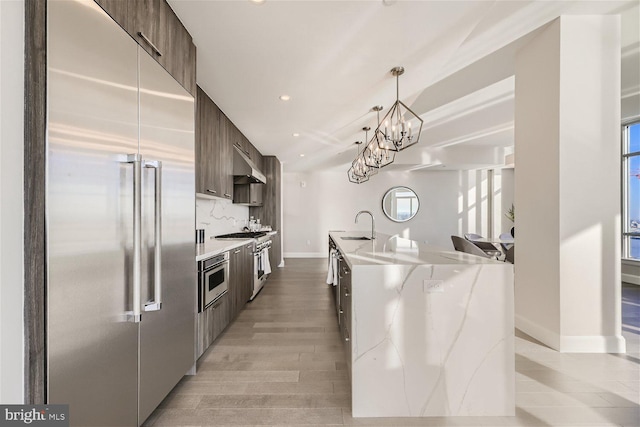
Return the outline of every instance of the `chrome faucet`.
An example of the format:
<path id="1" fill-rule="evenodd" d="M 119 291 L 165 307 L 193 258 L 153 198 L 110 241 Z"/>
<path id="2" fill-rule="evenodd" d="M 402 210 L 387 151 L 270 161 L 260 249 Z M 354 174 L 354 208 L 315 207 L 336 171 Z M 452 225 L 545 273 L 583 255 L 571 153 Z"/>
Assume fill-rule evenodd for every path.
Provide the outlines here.
<path id="1" fill-rule="evenodd" d="M 371 233 L 371 239 L 375 239 L 376 238 L 375 225 L 375 220 L 373 215 L 370 211 L 366 210 L 363 210 L 358 212 L 355 218 L 355 223 L 359 222 L 358 221 L 358 216 L 359 218 L 360 214 L 365 213 L 369 214 L 371 217 L 372 224 Z"/>

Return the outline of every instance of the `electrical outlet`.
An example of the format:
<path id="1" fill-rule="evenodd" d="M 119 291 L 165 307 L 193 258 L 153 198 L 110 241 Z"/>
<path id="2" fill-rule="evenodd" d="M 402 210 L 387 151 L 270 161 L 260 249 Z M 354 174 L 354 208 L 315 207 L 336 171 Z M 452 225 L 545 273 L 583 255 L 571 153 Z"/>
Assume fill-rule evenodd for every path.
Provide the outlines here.
<path id="1" fill-rule="evenodd" d="M 435 280 L 425 279 L 423 282 L 423 292 L 428 293 L 443 293 L 444 291 L 444 281 L 442 280 Z"/>

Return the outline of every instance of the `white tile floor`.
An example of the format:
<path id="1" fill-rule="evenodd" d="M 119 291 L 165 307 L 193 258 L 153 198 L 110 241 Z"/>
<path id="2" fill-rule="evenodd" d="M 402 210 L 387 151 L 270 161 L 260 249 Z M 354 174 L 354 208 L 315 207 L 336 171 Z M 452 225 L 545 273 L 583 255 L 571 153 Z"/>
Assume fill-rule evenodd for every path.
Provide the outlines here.
<path id="1" fill-rule="evenodd" d="M 349 384 L 346 378 L 344 357 L 335 320 L 330 289 L 323 285 L 325 260 L 303 260 L 289 259 L 284 269 L 278 269 L 257 299 L 244 310 L 201 360 L 198 376 L 185 378 L 144 425 L 196 426 L 223 425 L 359 425 L 382 426 L 460 426 L 474 427 L 521 426 L 597 426 L 640 427 L 640 286 L 623 286 L 623 333 L 627 342 L 627 354 L 561 354 L 516 330 L 516 416 L 508 417 L 411 418 L 355 419 L 351 417 Z"/>

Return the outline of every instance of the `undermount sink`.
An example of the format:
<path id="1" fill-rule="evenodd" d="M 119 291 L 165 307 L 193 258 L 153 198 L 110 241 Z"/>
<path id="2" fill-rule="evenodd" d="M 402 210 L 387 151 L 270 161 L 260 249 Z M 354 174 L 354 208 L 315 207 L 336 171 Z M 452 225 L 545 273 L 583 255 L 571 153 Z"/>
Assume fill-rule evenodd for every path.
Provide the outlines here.
<path id="1" fill-rule="evenodd" d="M 348 236 L 344 236 L 346 237 L 340 237 L 341 239 L 346 240 L 371 240 L 371 238 L 362 236 L 360 237 Z"/>

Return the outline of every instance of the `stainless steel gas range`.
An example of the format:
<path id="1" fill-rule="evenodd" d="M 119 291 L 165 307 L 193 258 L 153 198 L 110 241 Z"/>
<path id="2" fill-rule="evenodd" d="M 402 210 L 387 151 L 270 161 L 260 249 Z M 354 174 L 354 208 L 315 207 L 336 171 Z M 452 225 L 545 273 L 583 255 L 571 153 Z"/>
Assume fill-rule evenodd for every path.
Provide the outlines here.
<path id="1" fill-rule="evenodd" d="M 250 300 L 253 300 L 263 287 L 271 272 L 269 254 L 272 243 L 271 235 L 266 232 L 240 232 L 216 236 L 216 239 L 229 240 L 254 239 L 253 248 L 253 292 Z"/>

